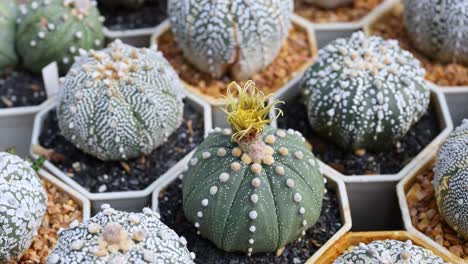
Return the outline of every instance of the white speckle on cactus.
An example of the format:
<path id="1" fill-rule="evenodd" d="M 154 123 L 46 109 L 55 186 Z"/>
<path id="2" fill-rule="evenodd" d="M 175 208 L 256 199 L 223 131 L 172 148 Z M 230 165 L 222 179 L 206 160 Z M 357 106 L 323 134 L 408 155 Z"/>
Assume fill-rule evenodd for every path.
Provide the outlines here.
<path id="1" fill-rule="evenodd" d="M 209 199 L 203 199 L 202 201 L 202 205 L 205 207 L 207 207 L 209 203 L 208 200 Z"/>
<path id="2" fill-rule="evenodd" d="M 295 193 L 293 197 L 293 200 L 298 203 L 302 201 L 302 195 L 298 193 Z"/>
<path id="3" fill-rule="evenodd" d="M 262 166 L 260 164 L 256 163 L 255 163 L 251 165 L 251 171 L 255 174 L 260 174 L 262 171 Z"/>
<path id="4" fill-rule="evenodd" d="M 204 152 L 202 155 L 203 159 L 207 159 L 211 157 L 211 153 L 209 152 Z"/>
<path id="5" fill-rule="evenodd" d="M 34 237 L 36 236 L 47 208 L 47 195 L 38 177 L 35 172 L 27 162 L 16 156 L 5 152 L 0 152 L 0 223 L 2 236 L 0 239 L 0 263 L 7 263 L 18 258 L 19 259 L 29 247 Z"/>
<path id="6" fill-rule="evenodd" d="M 270 144 L 274 144 L 276 141 L 276 137 L 273 135 L 269 135 L 265 137 L 265 143 Z"/>
<path id="7" fill-rule="evenodd" d="M 222 148 L 219 148 L 217 152 L 217 155 L 221 157 L 225 156 L 226 154 L 226 149 Z"/>
<path id="8" fill-rule="evenodd" d="M 304 207 L 300 207 L 299 212 L 302 216 L 305 212 L 305 208 Z"/>
<path id="9" fill-rule="evenodd" d="M 256 228 L 255 225 L 251 225 L 249 228 L 249 230 L 251 233 L 255 233 L 256 232 Z"/>
<path id="10" fill-rule="evenodd" d="M 242 153 L 241 160 L 243 163 L 244 164 L 248 165 L 252 163 L 252 158 L 246 153 L 244 153 L 243 155 Z"/>
<path id="11" fill-rule="evenodd" d="M 286 147 L 282 147 L 280 148 L 279 148 L 278 152 L 279 152 L 281 156 L 287 156 L 289 153 L 288 149 Z"/>
<path id="12" fill-rule="evenodd" d="M 232 162 L 230 166 L 233 171 L 239 171 L 241 167 L 240 163 L 238 162 Z"/>
<path id="13" fill-rule="evenodd" d="M 302 160 L 304 156 L 303 152 L 301 151 L 296 151 L 294 154 L 295 158 L 300 159 L 298 160 Z"/>
<path id="14" fill-rule="evenodd" d="M 252 193 L 251 198 L 252 203 L 256 204 L 258 202 L 259 198 L 257 194 L 253 194 Z"/>
<path id="15" fill-rule="evenodd" d="M 259 188 L 261 185 L 261 180 L 258 178 L 253 178 L 251 182 L 251 185 L 256 188 Z"/>
<path id="16" fill-rule="evenodd" d="M 276 166 L 275 169 L 275 173 L 280 176 L 283 176 L 285 174 L 285 170 L 283 166 Z"/>
<path id="17" fill-rule="evenodd" d="M 242 155 L 242 151 L 239 147 L 235 147 L 231 152 L 231 154 L 235 157 L 240 157 Z"/>
<path id="18" fill-rule="evenodd" d="M 256 211 L 254 210 L 252 211 L 250 211 L 249 216 L 249 217 L 251 220 L 255 220 L 256 219 L 258 215 Z"/>
<path id="19" fill-rule="evenodd" d="M 272 165 L 275 161 L 272 155 L 267 155 L 262 159 L 264 160 L 262 160 L 264 164 L 268 165 Z"/>
<path id="20" fill-rule="evenodd" d="M 286 136 L 286 132 L 285 134 L 284 130 L 278 130 L 276 133 L 277 136 L 281 138 L 287 137 Z"/>
<path id="21" fill-rule="evenodd" d="M 225 172 L 224 172 L 222 173 L 221 173 L 219 177 L 219 181 L 222 183 L 226 183 L 229 179 L 229 174 Z"/>
<path id="22" fill-rule="evenodd" d="M 210 193 L 211 195 L 215 195 L 218 191 L 218 187 L 216 186 L 211 186 L 210 189 Z"/>
<path id="23" fill-rule="evenodd" d="M 295 183 L 293 179 L 287 179 L 286 181 L 286 185 L 290 188 L 294 188 L 295 187 Z"/>

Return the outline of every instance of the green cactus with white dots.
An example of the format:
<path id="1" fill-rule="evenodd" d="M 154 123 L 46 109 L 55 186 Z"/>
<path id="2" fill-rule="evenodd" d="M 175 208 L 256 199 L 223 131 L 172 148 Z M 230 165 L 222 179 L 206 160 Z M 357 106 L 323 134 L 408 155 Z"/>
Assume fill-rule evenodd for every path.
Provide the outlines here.
<path id="1" fill-rule="evenodd" d="M 148 208 L 144 208 L 143 212 L 133 213 L 118 211 L 105 204 L 102 211 L 88 220 L 80 224 L 76 221 L 71 223 L 69 229 L 59 231 L 60 236 L 56 245 L 47 260 L 47 264 L 91 263 L 98 264 L 156 263 L 189 264 L 193 264 L 194 254 L 189 252 L 186 246 L 187 242 L 184 237 L 180 237 L 172 230 L 159 220 L 159 214 Z"/>
<path id="2" fill-rule="evenodd" d="M 96 2 L 92 0 L 47 0 L 39 1 L 29 0 L 26 4 L 20 5 L 18 9 L 17 29 L 16 38 L 16 48 L 24 66 L 32 72 L 39 74 L 43 67 L 56 60 L 61 74 L 65 74 L 74 62 L 74 57 L 79 55 L 79 49 L 89 50 L 94 49 L 98 50 L 103 47 L 104 37 L 103 32 L 102 19 L 96 7 Z"/>
<path id="3" fill-rule="evenodd" d="M 268 114 L 276 102 L 266 105 L 266 97 L 255 89 L 253 82 L 248 82 L 244 88 L 237 86 L 237 99 L 230 93 L 232 85 L 229 89 L 226 110 L 232 129 L 217 129 L 207 137 L 194 154 L 183 177 L 183 208 L 186 218 L 193 223 L 202 236 L 212 241 L 217 247 L 229 252 L 240 251 L 250 254 L 260 252 L 272 252 L 301 237 L 317 220 L 320 214 L 324 189 L 324 180 L 319 170 L 318 163 L 299 133 L 292 130 L 278 130 L 269 126 Z"/>
<path id="4" fill-rule="evenodd" d="M 116 40 L 106 49 L 99 51 L 90 51 L 79 58 L 65 77 L 61 79 L 62 88 L 57 109 L 57 116 L 61 134 L 79 149 L 104 161 L 128 159 L 149 154 L 166 140 L 182 124 L 183 106 L 183 85 L 175 72 L 159 51 L 145 48 L 135 48 Z"/>
<path id="5" fill-rule="evenodd" d="M 468 1 L 462 0 L 427 0 L 423 1 L 417 0 L 404 0 L 404 22 L 408 35 L 415 47 L 431 58 L 444 62 L 459 62 L 468 65 Z"/>
<path id="6" fill-rule="evenodd" d="M 238 80 L 245 80 L 271 63 L 278 54 L 291 26 L 291 17 L 293 13 L 293 0 L 229 0 L 225 1 L 197 0 L 168 0 L 168 13 L 170 18 L 172 31 L 175 35 L 178 46 L 182 49 L 186 58 L 201 71 L 211 74 L 214 78 L 219 78 L 228 73 Z"/>
<path id="7" fill-rule="evenodd" d="M 21 257 L 30 246 L 40 227 L 47 208 L 47 194 L 38 176 L 29 163 L 15 155 L 4 152 L 0 152 L 0 255 L 0 263 L 10 263 L 21 258 Z"/>
<path id="8" fill-rule="evenodd" d="M 380 151 L 393 145 L 389 144 L 403 137 L 410 129 L 427 111 L 430 100 L 430 92 L 427 84 L 424 79 L 425 70 L 420 67 L 420 63 L 408 52 L 400 48 L 397 41 L 388 41 L 378 37 L 367 37 L 361 32 L 356 32 L 349 38 L 337 39 L 319 51 L 318 59 L 306 72 L 301 81 L 303 96 L 306 106 L 310 125 L 319 135 L 330 140 L 344 149 Z"/>
<path id="9" fill-rule="evenodd" d="M 15 50 L 15 41 L 16 19 L 16 6 L 13 0 L 0 0 L 0 58 L 0 73 L 4 71 L 5 69 L 15 65 L 17 62 L 17 56 Z"/>
<path id="10" fill-rule="evenodd" d="M 380 264 L 384 263 L 403 264 L 445 264 L 445 262 L 431 251 L 413 244 L 410 239 L 405 242 L 397 240 L 392 240 L 376 240 L 367 245 L 363 243 L 349 251 L 345 253 L 335 260 L 333 264 L 354 264 L 358 263 L 363 264 Z"/>
<path id="11" fill-rule="evenodd" d="M 468 120 L 464 120 L 463 124 L 457 128 L 451 133 L 446 141 L 439 150 L 434 171 L 435 172 L 434 179 L 435 194 L 439 210 L 445 220 L 455 231 L 466 239 L 468 239 L 468 190 L 465 185 L 468 181 Z"/>

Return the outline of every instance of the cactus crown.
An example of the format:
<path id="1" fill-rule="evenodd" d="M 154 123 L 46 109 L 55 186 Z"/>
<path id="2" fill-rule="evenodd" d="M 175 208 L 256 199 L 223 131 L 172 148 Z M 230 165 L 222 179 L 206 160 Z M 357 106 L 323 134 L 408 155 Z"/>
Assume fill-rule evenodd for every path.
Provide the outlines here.
<path id="1" fill-rule="evenodd" d="M 246 138 L 252 138 L 261 133 L 262 133 L 265 126 L 270 123 L 280 115 L 282 115 L 282 111 L 274 106 L 282 102 L 278 100 L 269 103 L 267 102 L 271 95 L 265 96 L 263 92 L 258 90 L 253 81 L 248 81 L 243 88 L 235 82 L 231 83 L 228 87 L 224 102 L 226 106 L 222 109 L 227 115 L 227 120 L 234 132 L 232 136 L 233 141 L 238 142 Z M 269 113 L 273 110 L 279 111 L 278 113 L 274 118 L 269 118 Z M 237 93 L 237 96 L 231 91 L 235 89 Z"/>
<path id="2" fill-rule="evenodd" d="M 394 263 L 423 264 L 443 264 L 445 263 L 441 258 L 425 248 L 413 245 L 411 239 L 404 242 L 396 240 L 381 240 L 383 241 L 376 240 L 367 245 L 361 242 L 358 247 L 355 247 L 335 260 L 334 264 L 352 264 L 356 263 L 369 264 Z"/>

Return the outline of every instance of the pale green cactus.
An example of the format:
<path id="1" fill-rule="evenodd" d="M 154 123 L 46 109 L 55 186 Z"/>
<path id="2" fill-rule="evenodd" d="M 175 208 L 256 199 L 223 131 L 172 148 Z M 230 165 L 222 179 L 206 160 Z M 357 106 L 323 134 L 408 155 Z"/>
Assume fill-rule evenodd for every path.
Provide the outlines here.
<path id="1" fill-rule="evenodd" d="M 104 41 L 102 19 L 96 7 L 96 2 L 92 0 L 44 0 L 42 1 L 30 1 L 26 4 L 19 6 L 19 13 L 17 21 L 16 46 L 17 51 L 25 67 L 35 73 L 40 73 L 42 68 L 52 62 L 56 61 L 58 65 L 61 74 L 65 74 L 72 64 L 80 49 L 90 50 L 93 49 L 101 49 Z"/>
<path id="2" fill-rule="evenodd" d="M 181 125 L 183 112 L 183 85 L 175 72 L 170 65 L 159 52 L 145 48 L 138 49 L 115 40 L 107 49 L 98 52 L 91 51 L 81 56 L 62 80 L 62 91 L 57 109 L 58 123 L 63 136 L 83 151 L 105 161 L 127 159 L 150 153 L 167 139 Z"/>
<path id="3" fill-rule="evenodd" d="M 350 251 L 345 253 L 335 260 L 334 264 L 381 264 L 385 263 L 400 264 L 445 264 L 442 258 L 436 255 L 431 251 L 413 244 L 411 240 L 404 242 L 396 240 L 376 240 L 367 245 L 362 243 Z"/>
<path id="4" fill-rule="evenodd" d="M 273 252 L 304 235 L 306 230 L 315 224 L 320 215 L 324 188 L 324 180 L 320 172 L 318 163 L 299 133 L 292 130 L 277 130 L 267 125 L 270 121 L 267 116 L 275 103 L 267 105 L 265 96 L 256 90 L 252 82 L 248 82 L 244 88 L 237 87 L 238 98 L 232 97 L 229 90 L 226 110 L 232 129 L 217 129 L 202 142 L 193 156 L 183 177 L 183 208 L 186 217 L 198 230 L 202 236 L 210 240 L 218 247 L 227 252 L 240 251 L 250 254 L 260 252 Z"/>
<path id="5" fill-rule="evenodd" d="M 358 32 L 346 39 L 337 39 L 319 51 L 318 59 L 306 72 L 302 80 L 303 97 L 307 108 L 308 116 L 311 126 L 319 135 L 330 140 L 342 148 L 354 150 L 363 149 L 380 151 L 387 147 L 391 147 L 393 142 L 403 137 L 410 129 L 427 111 L 430 100 L 430 92 L 427 84 L 424 79 L 425 70 L 420 67 L 420 63 L 408 52 L 400 48 L 396 41 L 388 41 L 378 37 L 366 37 L 362 32 Z"/>
<path id="6" fill-rule="evenodd" d="M 457 128 L 451 133 L 446 141 L 439 150 L 435 167 L 434 188 L 439 211 L 445 220 L 455 231 L 466 239 L 468 239 L 468 190 L 466 187 L 468 180 L 468 120 L 464 120 L 463 124 Z"/>
<path id="7" fill-rule="evenodd" d="M 15 50 L 15 40 L 16 18 L 16 6 L 14 1 L 10 0 L 0 0 L 0 58 L 0 73 L 5 69 L 9 67 L 14 66 L 17 62 L 17 56 Z"/>
<path id="8" fill-rule="evenodd" d="M 19 259 L 29 247 L 33 239 L 37 234 L 40 227 L 47 208 L 47 194 L 39 178 L 29 163 L 14 155 L 0 151 L 0 263 L 8 263 Z"/>
<path id="9" fill-rule="evenodd" d="M 278 54 L 291 26 L 291 18 L 293 11 L 293 0 L 257 0 L 253 1 L 239 0 L 216 1 L 206 0 L 168 0 L 168 13 L 170 18 L 172 31 L 175 35 L 178 46 L 183 50 L 185 57 L 201 71 L 208 73 L 214 77 L 219 78 L 229 72 L 235 78 L 239 80 L 245 80 L 271 63 Z"/>
<path id="10" fill-rule="evenodd" d="M 106 204 L 102 206 L 103 211 L 83 223 L 73 222 L 69 229 L 60 231 L 58 242 L 47 260 L 46 264 L 59 264 L 82 263 L 105 264 L 149 263 L 193 264 L 194 254 L 189 252 L 186 246 L 187 242 L 184 237 L 180 237 L 172 230 L 159 220 L 159 214 L 148 208 L 144 208 L 142 213 L 128 213 L 115 210 Z"/>

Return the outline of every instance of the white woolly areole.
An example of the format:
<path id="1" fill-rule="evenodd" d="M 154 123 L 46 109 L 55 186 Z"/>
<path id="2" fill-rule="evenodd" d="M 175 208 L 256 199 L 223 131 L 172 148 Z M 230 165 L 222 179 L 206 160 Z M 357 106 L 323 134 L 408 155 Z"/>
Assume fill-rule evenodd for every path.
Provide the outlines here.
<path id="1" fill-rule="evenodd" d="M 0 151 L 0 251 L 0 263 L 8 263 L 14 259 L 20 258 L 29 247 L 33 239 L 37 234 L 47 208 L 47 194 L 39 178 L 31 167 L 29 163 L 14 155 Z"/>
<path id="2" fill-rule="evenodd" d="M 255 73 L 270 64 L 278 54 L 291 26 L 291 18 L 293 11 L 293 0 L 227 0 L 223 1 L 199 0 L 169 0 L 168 9 L 172 30 L 176 38 L 178 46 L 183 50 L 186 58 L 200 70 L 209 73 L 213 76 L 219 78 L 229 70 L 236 79 L 247 79 Z"/>
<path id="3" fill-rule="evenodd" d="M 64 79 L 57 111 L 59 126 L 63 135 L 80 149 L 102 160 L 115 160 L 132 158 L 144 154 L 148 154 L 165 141 L 181 124 L 183 111 L 183 85 L 173 69 L 160 53 L 146 48 L 139 49 L 123 44 L 119 41 L 115 41 L 106 49 L 101 51 L 85 53 L 77 61 Z"/>
<path id="4" fill-rule="evenodd" d="M 332 140 L 341 147 L 356 149 L 360 148 L 369 149 L 378 148 L 402 137 L 407 133 L 412 125 L 417 122 L 427 110 L 430 99 L 430 92 L 424 79 L 425 71 L 420 67 L 420 63 L 408 52 L 400 48 L 397 41 L 388 41 L 378 37 L 367 37 L 361 32 L 356 32 L 349 38 L 337 39 L 319 51 L 318 57 L 314 65 L 307 70 L 302 80 L 302 87 L 311 126 L 321 135 Z"/>

